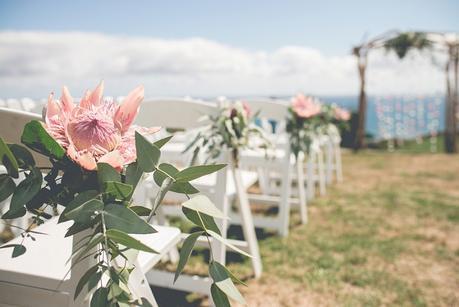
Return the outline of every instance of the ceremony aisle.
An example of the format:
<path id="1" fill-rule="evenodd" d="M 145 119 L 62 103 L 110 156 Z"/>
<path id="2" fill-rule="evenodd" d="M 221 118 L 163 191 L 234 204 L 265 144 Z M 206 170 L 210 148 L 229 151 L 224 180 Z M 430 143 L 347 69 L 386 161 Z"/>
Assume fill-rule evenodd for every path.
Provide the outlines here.
<path id="1" fill-rule="evenodd" d="M 265 271 L 263 277 L 258 281 L 248 279 L 248 287 L 239 286 L 250 306 L 376 306 L 380 305 L 429 306 L 453 306 L 459 304 L 457 289 L 459 282 L 459 160 L 454 156 L 426 153 L 416 155 L 366 151 L 355 155 L 346 152 L 343 156 L 344 183 L 331 185 L 328 195 L 312 200 L 309 205 L 310 223 L 301 226 L 298 212 L 294 214 L 289 237 L 284 239 L 269 233 L 260 233 L 259 240 Z M 229 257 L 229 268 L 239 276 L 250 275 L 250 261 L 245 261 L 241 267 L 241 257 Z M 202 263 L 203 253 L 190 259 L 188 271 L 205 273 L 205 267 Z M 191 295 L 180 299 L 193 301 L 195 306 L 208 304 Z M 161 292 L 154 290 L 161 302 Z"/>

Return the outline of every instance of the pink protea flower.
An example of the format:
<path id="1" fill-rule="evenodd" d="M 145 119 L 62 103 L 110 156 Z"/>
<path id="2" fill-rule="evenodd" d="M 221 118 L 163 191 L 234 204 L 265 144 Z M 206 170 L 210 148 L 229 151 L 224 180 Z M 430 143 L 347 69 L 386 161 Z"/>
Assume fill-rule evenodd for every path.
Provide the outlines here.
<path id="1" fill-rule="evenodd" d="M 316 103 L 312 97 L 306 97 L 306 96 L 302 94 L 298 94 L 297 96 L 292 99 L 292 107 L 294 111 L 299 117 L 304 118 L 309 118 L 319 114 L 321 112 L 321 108 L 320 104 Z"/>
<path id="2" fill-rule="evenodd" d="M 52 92 L 49 96 L 45 116 L 45 128 L 56 141 L 67 150 L 67 155 L 86 170 L 95 170 L 98 162 L 104 162 L 109 164 L 120 172 L 124 166 L 136 160 L 135 139 L 135 131 L 145 134 L 158 132 L 159 128 L 143 128 L 131 125 L 138 112 L 140 104 L 144 97 L 144 87 L 140 86 L 133 90 L 120 105 L 111 100 L 103 98 L 104 83 L 102 81 L 93 92 L 87 91 L 81 100 L 79 105 L 75 105 L 67 87 L 64 87 L 60 101 L 54 100 Z"/>
<path id="3" fill-rule="evenodd" d="M 336 107 L 334 111 L 334 115 L 337 120 L 346 121 L 348 121 L 351 117 L 351 115 L 349 111 L 345 109 L 338 107 Z"/>

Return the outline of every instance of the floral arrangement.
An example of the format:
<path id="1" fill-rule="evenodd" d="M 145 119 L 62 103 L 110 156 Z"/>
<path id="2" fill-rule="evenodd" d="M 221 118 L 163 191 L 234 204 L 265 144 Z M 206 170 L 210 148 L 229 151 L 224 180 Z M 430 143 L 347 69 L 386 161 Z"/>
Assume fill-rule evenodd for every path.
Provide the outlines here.
<path id="1" fill-rule="evenodd" d="M 254 149 L 258 148 L 267 149 L 272 146 L 270 142 L 261 128 L 255 124 L 255 119 L 258 114 L 252 114 L 249 106 L 245 103 L 237 100 L 236 102 L 222 105 L 216 116 L 206 116 L 205 119 L 209 120 L 211 124 L 199 131 L 197 135 L 187 148 L 187 150 L 193 148 L 202 150 L 206 156 L 208 160 L 214 160 L 220 156 L 222 150 L 227 149 L 231 151 L 233 160 L 237 166 L 239 158 L 239 151 L 245 149 Z"/>
<path id="2" fill-rule="evenodd" d="M 289 109 L 286 128 L 290 136 L 290 143 L 291 149 L 295 156 L 302 152 L 308 153 L 312 142 L 313 138 L 319 135 L 329 135 L 333 137 L 339 136 L 339 131 L 337 125 L 345 127 L 350 117 L 350 112 L 335 105 L 327 105 L 320 103 L 316 98 L 299 94 L 292 99 L 292 103 Z"/>
<path id="3" fill-rule="evenodd" d="M 75 104 L 66 86 L 59 101 L 50 95 L 44 115 L 44 122 L 33 120 L 24 127 L 21 141 L 26 147 L 16 144 L 6 144 L 0 137 L 0 153 L 1 163 L 8 172 L 0 175 L 0 202 L 11 196 L 10 206 L 3 219 L 22 218 L 28 210 L 33 216 L 31 224 L 22 233 L 24 240 L 33 239 L 40 233 L 33 231 L 34 227 L 53 217 L 46 209 L 51 208 L 58 213 L 58 222 L 73 221 L 65 236 L 70 236 L 84 231 L 88 233 L 71 256 L 74 263 L 93 256 L 97 263 L 84 274 L 75 289 L 75 298 L 85 289 L 92 295 L 91 306 L 151 306 L 144 297 L 136 297 L 128 282 L 133 267 L 128 252 L 132 250 L 156 253 L 152 248 L 133 238 L 130 234 L 151 234 L 156 232 L 150 222 L 165 195 L 169 191 L 186 194 L 189 200 L 184 203 L 182 209 L 185 215 L 199 229 L 184 240 L 175 279 L 179 277 L 199 235 L 210 236 L 245 254 L 228 243 L 221 235 L 213 219 L 225 217 L 203 194 L 193 197 L 187 195 L 200 192 L 189 181 L 220 170 L 226 165 L 205 165 L 193 166 L 180 170 L 169 164 L 159 162 L 161 154 L 160 148 L 169 141 L 170 137 L 151 143 L 145 136 L 157 132 L 159 128 L 143 128 L 132 125 L 144 96 L 144 87 L 138 87 L 129 94 L 120 105 L 103 97 L 104 84 L 102 83 L 93 91 L 87 91 L 79 104 Z M 218 262 L 211 260 L 209 264 L 209 273 L 214 282 L 211 287 L 212 296 L 217 306 L 229 306 L 229 297 L 244 302 L 233 282 L 235 276 Z M 160 188 L 151 209 L 132 203 L 132 195 L 144 174 L 152 174 L 155 182 Z M 12 248 L 12 257 L 17 257 L 27 252 L 23 244 L 7 244 L 1 248 Z M 38 166 L 29 150 L 35 151 L 48 159 L 50 164 Z M 240 133 L 239 125 L 235 125 L 233 133 Z M 230 116 L 243 120 L 240 114 Z"/>

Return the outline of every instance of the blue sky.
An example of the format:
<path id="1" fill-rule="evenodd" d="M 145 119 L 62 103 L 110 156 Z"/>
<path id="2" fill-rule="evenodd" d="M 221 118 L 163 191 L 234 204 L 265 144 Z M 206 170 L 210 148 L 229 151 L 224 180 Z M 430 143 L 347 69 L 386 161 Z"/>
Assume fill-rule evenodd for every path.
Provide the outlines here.
<path id="1" fill-rule="evenodd" d="M 250 50 L 272 50 L 287 45 L 306 46 L 318 49 L 326 55 L 340 55 L 348 52 L 352 44 L 359 42 L 364 34 L 375 35 L 392 28 L 448 31 L 459 31 L 459 1 L 351 1 L 187 1 L 92 1 L 0 0 L 0 29 L 9 30 L 79 31 L 104 33 L 114 35 L 143 36 L 171 39 L 199 37 Z"/>
<path id="2" fill-rule="evenodd" d="M 370 37 L 391 29 L 459 32 L 459 1 L 386 0 L 370 1 L 242 1 L 238 0 L 226 1 L 118 1 L 98 0 L 92 1 L 0 0 L 0 98 L 21 97 L 41 98 L 67 84 L 76 96 L 104 79 L 110 96 L 123 95 L 139 84 L 145 84 L 147 95 L 189 95 L 201 97 L 259 95 L 292 95 L 298 92 L 321 95 L 356 95 L 358 91 L 358 78 L 355 59 L 350 55 L 351 46 L 360 42 L 366 32 Z M 427 94 L 445 91 L 443 66 L 432 65 L 431 55 L 413 53 L 403 61 L 381 50 L 371 53 L 367 84 L 369 94 Z M 444 59 L 441 55 L 435 59 L 442 65 Z"/>

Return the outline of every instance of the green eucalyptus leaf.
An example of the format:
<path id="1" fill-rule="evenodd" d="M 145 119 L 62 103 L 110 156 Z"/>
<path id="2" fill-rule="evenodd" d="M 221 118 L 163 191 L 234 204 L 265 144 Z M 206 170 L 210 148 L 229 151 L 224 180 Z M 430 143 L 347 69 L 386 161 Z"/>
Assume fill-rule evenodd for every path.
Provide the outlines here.
<path id="1" fill-rule="evenodd" d="M 150 212 L 151 214 L 151 209 L 147 208 L 148 207 L 138 206 L 130 206 L 129 209 L 130 209 L 136 214 L 139 216 L 149 216 Z"/>
<path id="2" fill-rule="evenodd" d="M 1 218 L 4 219 L 15 219 L 21 217 L 25 215 L 27 211 L 24 207 L 20 207 L 20 208 L 13 210 L 9 210 L 4 214 L 3 214 Z"/>
<path id="3" fill-rule="evenodd" d="M 17 161 L 20 168 L 27 169 L 27 168 L 35 166 L 35 161 L 31 153 L 23 146 L 16 144 L 10 144 L 8 145 L 11 151 L 14 155 Z"/>
<path id="4" fill-rule="evenodd" d="M 104 182 L 104 193 L 106 193 L 112 196 L 116 199 L 125 200 L 129 198 L 133 190 L 133 188 L 131 185 L 113 181 L 108 181 Z"/>
<path id="5" fill-rule="evenodd" d="M 160 149 L 161 148 L 167 143 L 168 143 L 173 136 L 174 135 L 170 135 L 170 136 L 164 138 L 156 141 L 153 143 L 156 147 Z"/>
<path id="6" fill-rule="evenodd" d="M 208 215 L 216 218 L 225 219 L 227 218 L 213 203 L 207 196 L 201 194 L 194 197 L 186 201 L 182 204 L 182 206 Z"/>
<path id="7" fill-rule="evenodd" d="M 124 246 L 130 248 L 137 250 L 153 253 L 158 253 L 156 251 L 144 244 L 140 241 L 130 236 L 126 233 L 122 231 L 120 231 L 116 229 L 109 229 L 106 233 L 107 237 L 111 239 L 111 240 Z"/>
<path id="8" fill-rule="evenodd" d="M 151 233 L 155 233 L 156 231 L 153 227 L 140 217 L 133 211 L 131 209 L 121 205 L 115 204 L 108 204 L 103 211 L 105 222 L 107 229 L 116 229 L 127 233 L 146 234 Z"/>
<path id="9" fill-rule="evenodd" d="M 0 202 L 1 202 L 9 197 L 14 191 L 16 187 L 15 183 L 14 182 L 9 175 L 5 174 L 0 174 Z"/>
<path id="10" fill-rule="evenodd" d="M 72 257 L 76 260 L 74 261 L 77 262 L 85 256 L 94 248 L 99 244 L 103 242 L 105 238 L 103 234 L 98 232 L 97 232 L 83 245 L 81 246 L 81 250 L 80 248 L 72 252 L 73 253 Z"/>
<path id="11" fill-rule="evenodd" d="M 76 289 L 75 287 L 74 300 L 75 300 L 83 289 L 90 279 L 92 277 L 96 274 L 99 268 L 99 266 L 97 263 L 96 265 L 92 267 L 84 273 L 77 284 Z"/>
<path id="12" fill-rule="evenodd" d="M 87 289 L 88 293 L 90 291 L 98 284 L 102 277 L 103 273 L 103 272 L 100 271 L 90 276 L 87 283 Z"/>
<path id="13" fill-rule="evenodd" d="M 117 182 L 121 182 L 121 177 L 118 171 L 115 170 L 110 164 L 106 163 L 98 163 L 97 166 L 97 173 L 99 185 L 102 187 L 104 182 L 111 181 Z"/>
<path id="14" fill-rule="evenodd" d="M 179 172 L 176 176 L 176 180 L 179 182 L 187 182 L 215 172 L 225 167 L 227 165 L 225 164 L 216 164 L 212 165 L 206 165 L 192 166 Z"/>
<path id="15" fill-rule="evenodd" d="M 51 191 L 47 188 L 42 188 L 30 201 L 26 203 L 26 206 L 27 210 L 31 211 L 36 210 L 43 206 L 44 204 L 49 202 L 52 195 Z"/>
<path id="16" fill-rule="evenodd" d="M 134 190 L 141 178 L 143 174 L 143 169 L 139 166 L 138 162 L 133 162 L 128 165 L 126 169 L 125 183 L 126 183 L 132 186 Z"/>
<path id="17" fill-rule="evenodd" d="M 96 290 L 92 296 L 90 304 L 90 307 L 105 307 L 110 306 L 108 299 L 109 289 L 104 287 L 101 287 Z"/>
<path id="18" fill-rule="evenodd" d="M 226 271 L 226 273 L 233 281 L 243 285 L 246 286 L 248 285 L 234 275 L 232 272 L 228 270 L 225 266 L 218 262 L 214 261 L 214 266 L 218 268 L 219 271 L 222 270 Z"/>
<path id="19" fill-rule="evenodd" d="M 151 143 L 143 136 L 137 132 L 135 132 L 135 140 L 137 156 L 137 161 L 144 172 L 150 172 L 154 171 L 158 163 L 160 156 L 160 151 L 158 147 Z"/>
<path id="20" fill-rule="evenodd" d="M 19 176 L 18 170 L 19 166 L 17 161 L 7 144 L 4 142 L 2 138 L 0 138 L 0 164 L 4 165 L 7 170 L 8 174 L 14 178 L 18 178 Z"/>
<path id="21" fill-rule="evenodd" d="M 170 176 L 174 178 L 179 171 L 172 165 L 167 163 L 163 163 L 158 166 L 158 170 L 156 170 L 153 175 L 154 180 L 156 184 L 160 187 L 165 179 Z M 169 191 L 185 194 L 195 194 L 200 192 L 188 182 L 175 182 L 170 186 Z M 166 172 L 169 176 L 165 175 Z"/>
<path id="22" fill-rule="evenodd" d="M 21 137 L 21 142 L 31 149 L 50 157 L 53 157 L 59 160 L 64 157 L 65 151 L 48 133 L 45 129 L 40 121 L 34 120 L 26 124 L 24 128 L 23 133 Z"/>
<path id="23" fill-rule="evenodd" d="M 40 191 L 42 183 L 42 174 L 39 169 L 34 167 L 22 182 L 19 183 L 15 190 L 11 199 L 10 210 L 14 212 L 23 208 L 26 203 L 33 199 L 34 196 Z"/>
<path id="24" fill-rule="evenodd" d="M 227 272 L 226 268 L 222 265 L 216 261 L 212 261 L 209 267 L 209 273 L 218 288 L 228 296 L 234 300 L 242 304 L 247 304 L 237 288 L 235 286 L 230 276 Z"/>
<path id="25" fill-rule="evenodd" d="M 104 208 L 103 202 L 97 199 L 92 199 L 86 202 L 72 210 L 68 211 L 65 215 L 67 219 L 73 220 L 78 223 L 82 223 L 85 224 L 90 222 L 98 212 L 102 211 Z"/>
<path id="26" fill-rule="evenodd" d="M 230 303 L 226 294 L 221 290 L 218 287 L 215 283 L 212 283 L 211 288 L 211 293 L 212 299 L 216 306 L 217 307 L 231 307 Z"/>
<path id="27" fill-rule="evenodd" d="M 59 218 L 59 223 L 69 220 L 66 216 L 67 213 L 72 210 L 87 203 L 88 202 L 96 198 L 99 194 L 99 192 L 95 190 L 88 190 L 78 194 L 73 200 L 69 202 L 61 214 Z"/>
<path id="28" fill-rule="evenodd" d="M 216 233 L 220 234 L 220 231 L 213 218 L 213 217 L 203 213 L 197 213 L 199 212 L 185 207 L 182 207 L 182 211 L 189 221 L 190 221 L 197 226 L 203 229 L 207 230 L 211 230 L 215 232 Z"/>
<path id="29" fill-rule="evenodd" d="M 18 257 L 22 255 L 26 252 L 26 247 L 23 245 L 19 245 L 15 246 L 13 250 L 12 257 L 14 258 Z"/>
<path id="30" fill-rule="evenodd" d="M 13 258 L 14 258 L 18 257 L 22 255 L 26 252 L 26 248 L 24 245 L 20 244 L 5 244 L 7 245 L 0 246 L 0 249 L 7 248 L 13 248 L 12 257 Z"/>
<path id="31" fill-rule="evenodd" d="M 68 237 L 87 229 L 92 227 L 100 220 L 97 216 L 96 218 L 87 223 L 75 223 L 71 226 L 68 229 L 65 235 L 65 237 Z"/>
<path id="32" fill-rule="evenodd" d="M 207 233 L 213 237 L 215 239 L 216 239 L 225 245 L 229 247 L 235 251 L 239 253 L 248 257 L 252 258 L 252 256 L 230 243 L 227 239 L 222 237 L 220 234 L 215 232 L 211 230 L 207 230 Z"/>
<path id="33" fill-rule="evenodd" d="M 197 239 L 202 235 L 204 234 L 204 231 L 199 231 L 191 234 L 185 239 L 181 248 L 179 262 L 175 273 L 174 280 L 174 284 L 183 270 L 190 256 Z"/>

